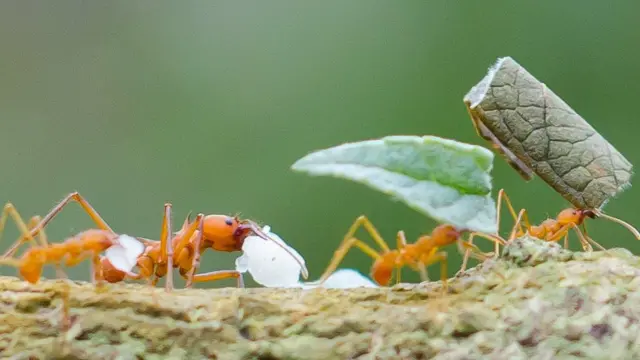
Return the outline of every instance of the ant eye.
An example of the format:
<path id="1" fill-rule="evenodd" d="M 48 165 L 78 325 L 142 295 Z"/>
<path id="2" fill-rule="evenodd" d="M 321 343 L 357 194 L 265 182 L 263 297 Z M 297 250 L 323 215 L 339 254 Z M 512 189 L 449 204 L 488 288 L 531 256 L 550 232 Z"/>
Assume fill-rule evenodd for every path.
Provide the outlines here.
<path id="1" fill-rule="evenodd" d="M 232 226 L 233 224 L 233 220 L 231 218 L 227 218 L 225 221 L 225 224 L 229 226 Z"/>

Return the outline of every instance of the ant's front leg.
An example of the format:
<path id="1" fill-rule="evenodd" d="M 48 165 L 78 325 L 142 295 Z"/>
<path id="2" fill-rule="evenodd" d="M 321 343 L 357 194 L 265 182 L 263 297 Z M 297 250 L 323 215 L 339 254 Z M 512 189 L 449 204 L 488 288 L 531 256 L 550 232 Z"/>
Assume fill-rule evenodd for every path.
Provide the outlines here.
<path id="1" fill-rule="evenodd" d="M 196 274 L 192 276 L 192 282 L 206 282 L 224 280 L 222 279 L 236 278 L 237 282 L 237 288 L 244 288 L 244 284 L 243 277 L 242 273 L 234 270 L 222 270 L 220 271 L 215 271 L 206 273 Z"/>
<path id="2" fill-rule="evenodd" d="M 165 203 L 160 240 L 161 243 L 160 248 L 160 260 L 158 266 L 166 264 L 166 272 L 165 291 L 169 292 L 174 288 L 173 281 L 173 255 L 174 257 L 172 242 L 171 216 L 172 204 L 170 203 Z M 153 281 L 153 286 L 160 279 L 156 276 Z"/>
<path id="3" fill-rule="evenodd" d="M 189 271 L 187 280 L 186 284 L 186 288 L 191 288 L 194 280 L 194 276 L 198 269 L 200 264 L 200 252 L 203 234 L 204 218 L 204 214 L 198 214 L 197 219 L 197 234 L 195 239 L 194 248 L 194 252 L 191 267 Z"/>

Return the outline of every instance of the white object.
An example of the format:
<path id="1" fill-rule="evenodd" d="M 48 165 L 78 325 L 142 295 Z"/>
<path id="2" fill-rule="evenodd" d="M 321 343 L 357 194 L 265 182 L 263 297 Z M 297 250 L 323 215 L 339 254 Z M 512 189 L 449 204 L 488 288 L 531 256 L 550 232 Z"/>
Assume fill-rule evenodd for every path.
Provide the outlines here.
<path id="1" fill-rule="evenodd" d="M 116 269 L 128 273 L 136 266 L 137 258 L 143 253 L 145 246 L 139 241 L 133 237 L 125 234 L 118 236 L 117 243 L 108 248 L 105 252 L 105 256 Z"/>
<path id="2" fill-rule="evenodd" d="M 379 286 L 356 270 L 350 269 L 338 269 L 331 275 L 327 279 L 321 286 L 317 282 L 299 283 L 305 289 L 309 289 L 319 287 L 339 289 L 355 288 L 359 287 L 376 288 Z"/>
<path id="3" fill-rule="evenodd" d="M 242 273 L 249 272 L 255 281 L 261 285 L 268 287 L 296 287 L 300 286 L 299 279 L 305 265 L 305 261 L 297 251 L 288 245 L 277 235 L 271 232 L 270 226 L 266 226 L 261 230 L 274 241 L 267 240 L 255 235 L 251 235 L 245 238 L 242 248 L 243 254 L 236 259 L 236 270 Z"/>

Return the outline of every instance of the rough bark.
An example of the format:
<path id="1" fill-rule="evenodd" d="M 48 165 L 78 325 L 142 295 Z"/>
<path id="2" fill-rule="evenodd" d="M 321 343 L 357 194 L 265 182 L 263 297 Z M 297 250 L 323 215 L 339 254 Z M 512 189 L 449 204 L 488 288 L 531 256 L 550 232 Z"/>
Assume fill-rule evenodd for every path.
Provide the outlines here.
<path id="1" fill-rule="evenodd" d="M 488 261 L 449 281 L 448 294 L 443 294 L 441 283 L 403 284 L 390 288 L 368 289 L 239 289 L 177 290 L 167 295 L 163 289 L 139 285 L 109 285 L 99 290 L 90 284 L 57 280 L 31 285 L 11 277 L 0 277 L 0 352 L 3 358 L 74 359 L 412 359 L 531 359 L 574 358 L 623 359 L 640 358 L 640 260 L 624 249 L 614 249 L 604 252 L 582 253 L 563 250 L 556 244 L 523 237 L 506 248 L 500 259 Z M 62 298 L 68 292 L 71 309 L 71 326 L 63 330 Z"/>

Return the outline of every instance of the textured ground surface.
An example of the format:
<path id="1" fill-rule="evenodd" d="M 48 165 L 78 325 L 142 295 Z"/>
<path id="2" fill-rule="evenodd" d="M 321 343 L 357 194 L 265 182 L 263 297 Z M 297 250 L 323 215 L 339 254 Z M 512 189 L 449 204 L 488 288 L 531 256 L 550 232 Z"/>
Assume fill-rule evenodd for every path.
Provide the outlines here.
<path id="1" fill-rule="evenodd" d="M 69 282 L 72 324 L 68 330 L 61 330 L 61 301 L 65 288 L 64 281 L 44 281 L 37 285 L 30 285 L 10 277 L 0 277 L 0 353 L 2 358 L 75 359 L 393 359 L 545 359 L 561 358 L 626 359 L 640 358 L 640 259 L 621 249 L 588 254 L 565 251 L 556 245 L 524 238 L 506 249 L 501 259 L 487 262 L 450 281 L 449 293 L 443 297 L 439 283 L 413 285 L 402 284 L 390 289 L 311 290 L 254 289 L 178 290 L 171 294 L 141 285 L 110 285 L 98 292 L 89 284 Z"/>

